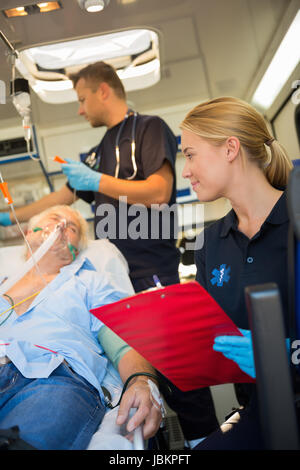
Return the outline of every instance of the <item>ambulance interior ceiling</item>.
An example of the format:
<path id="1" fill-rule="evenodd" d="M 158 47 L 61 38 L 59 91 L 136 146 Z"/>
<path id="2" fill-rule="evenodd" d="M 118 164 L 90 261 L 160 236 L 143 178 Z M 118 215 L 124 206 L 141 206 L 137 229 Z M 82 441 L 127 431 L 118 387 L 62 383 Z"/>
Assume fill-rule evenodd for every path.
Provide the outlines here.
<path id="1" fill-rule="evenodd" d="M 111 0 L 105 9 L 98 13 L 88 13 L 80 8 L 77 0 L 61 0 L 62 9 L 56 11 L 15 18 L 6 18 L 1 11 L 0 18 L 0 29 L 17 50 L 21 51 L 29 47 L 119 31 L 124 29 L 145 28 L 158 32 L 161 74 L 159 82 L 149 88 L 128 92 L 128 98 L 133 107 L 139 111 L 155 111 L 173 106 L 183 106 L 217 96 L 228 95 L 239 97 L 250 102 L 255 89 L 300 5 L 299 0 L 124 0 Z M 82 119 L 76 116 L 77 102 L 65 104 L 49 104 L 41 101 L 35 94 L 31 93 L 33 116 L 34 121 L 38 126 L 45 127 Z M 0 40 L 1 80 L 6 83 L 8 92 L 11 75 L 11 68 L 6 45 Z M 285 98 L 291 87 L 290 79 L 271 107 L 264 112 L 270 119 Z M 0 106 L 0 119 L 5 120 L 19 117 L 7 95 L 6 106 Z M 0 10 L 28 5 L 35 2 L 18 0 L 1 0 Z M 294 73 L 295 79 L 299 78 L 299 67 Z"/>

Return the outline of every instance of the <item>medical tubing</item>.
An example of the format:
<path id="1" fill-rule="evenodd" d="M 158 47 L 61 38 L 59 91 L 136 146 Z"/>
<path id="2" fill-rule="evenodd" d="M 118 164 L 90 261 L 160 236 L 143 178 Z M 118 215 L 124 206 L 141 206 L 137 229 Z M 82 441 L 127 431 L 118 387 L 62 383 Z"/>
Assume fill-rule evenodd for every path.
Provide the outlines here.
<path id="1" fill-rule="evenodd" d="M 16 309 L 14 308 L 20 305 L 26 301 L 38 295 L 41 291 L 38 291 L 33 294 L 23 299 L 15 304 L 13 303 L 11 303 L 12 309 Z M 1 316 L 6 313 L 11 308 L 8 308 L 0 314 L 0 316 Z M 12 302 L 11 296 L 10 298 L 7 294 L 3 294 L 3 296 L 7 296 Z"/>
<path id="2" fill-rule="evenodd" d="M 33 260 L 34 261 L 36 270 L 45 286 L 47 285 L 46 280 L 45 282 L 44 278 L 41 273 L 35 257 L 36 255 L 33 254 L 31 247 L 18 220 L 16 213 L 14 209 L 14 205 L 12 204 L 11 203 L 10 207 L 12 211 L 14 218 L 19 229 L 24 239 L 26 245 Z"/>
<path id="3" fill-rule="evenodd" d="M 14 310 L 14 308 L 11 308 L 10 312 L 9 313 L 5 319 L 0 323 L 0 326 L 2 326 L 9 318 L 12 314 Z"/>
<path id="4" fill-rule="evenodd" d="M 33 260 L 35 261 L 32 250 L 19 223 L 17 216 L 14 209 L 13 201 L 8 189 L 7 184 L 3 179 L 1 172 L 0 173 L 0 178 L 1 190 L 3 194 L 4 198 L 6 202 L 9 206 L 12 212 L 17 225 L 23 237 L 26 244 L 31 255 Z M 36 269 L 42 280 L 46 287 L 46 283 L 41 273 L 37 264 L 36 265 Z M 9 217 L 9 212 L 8 215 Z"/>
<path id="5" fill-rule="evenodd" d="M 24 276 L 35 264 L 37 266 L 38 261 L 40 260 L 51 247 L 59 236 L 59 230 L 57 227 L 36 251 L 33 256 L 32 251 L 30 247 L 31 256 L 22 267 L 15 275 L 11 277 L 0 286 L 0 295 L 2 295 Z M 45 285 L 47 285 L 45 281 Z"/>
<path id="6" fill-rule="evenodd" d="M 22 235 L 27 246 L 32 257 L 34 258 L 32 250 L 29 243 L 28 242 L 20 224 L 16 215 L 13 204 L 11 204 L 10 207 L 13 213 L 14 218 L 19 229 Z"/>
<path id="7" fill-rule="evenodd" d="M 13 300 L 9 295 L 5 294 L 2 295 L 8 298 L 11 305 L 9 309 L 8 309 L 0 315 L 0 316 L 5 313 L 9 310 L 10 310 L 9 314 L 7 316 L 0 324 L 0 326 L 6 322 L 13 312 L 14 309 Z"/>
<path id="8" fill-rule="evenodd" d="M 8 298 L 11 305 L 11 307 L 2 312 L 0 315 L 1 316 L 11 309 L 12 308 L 13 310 L 14 304 L 13 299 L 8 295 L 6 294 L 4 294 L 2 295 Z"/>
<path id="9" fill-rule="evenodd" d="M 106 404 L 110 409 L 113 409 L 120 405 L 120 403 L 130 381 L 135 377 L 140 376 L 144 376 L 152 378 L 156 380 L 162 387 L 163 388 L 167 389 L 168 393 L 172 393 L 172 391 L 170 387 L 154 374 L 146 372 L 138 372 L 129 376 L 125 382 L 122 390 L 121 395 L 117 404 L 113 406 L 112 404 L 107 401 Z"/>

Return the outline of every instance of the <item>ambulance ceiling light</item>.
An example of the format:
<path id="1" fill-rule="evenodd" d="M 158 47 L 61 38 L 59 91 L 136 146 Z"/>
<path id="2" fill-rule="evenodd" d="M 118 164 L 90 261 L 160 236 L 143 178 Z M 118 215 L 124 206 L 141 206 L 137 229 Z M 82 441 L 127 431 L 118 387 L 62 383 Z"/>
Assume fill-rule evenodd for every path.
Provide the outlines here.
<path id="1" fill-rule="evenodd" d="M 80 7 L 90 13 L 100 12 L 101 11 L 109 4 L 109 0 L 78 0 L 78 3 Z"/>
<path id="2" fill-rule="evenodd" d="M 49 2 L 39 2 L 39 3 L 22 6 L 9 9 L 3 10 L 4 15 L 8 18 L 12 18 L 16 17 L 25 16 L 31 15 L 39 13 L 44 13 L 48 12 L 62 8 L 60 1 L 51 1 Z"/>
<path id="3" fill-rule="evenodd" d="M 135 29 L 103 35 L 85 38 L 53 44 L 34 47 L 21 51 L 20 57 L 25 56 L 31 61 L 44 70 L 54 70 L 77 66 L 82 66 L 88 63 L 96 62 L 98 60 L 108 60 L 124 56 L 137 55 L 150 48 L 155 33 L 149 30 Z"/>
<path id="4" fill-rule="evenodd" d="M 136 29 L 86 38 L 54 44 L 50 44 L 31 48 L 21 51 L 16 62 L 16 66 L 22 76 L 28 80 L 32 89 L 36 92 L 43 101 L 51 103 L 62 103 L 73 102 L 77 100 L 76 93 L 73 88 L 72 82 L 68 79 L 68 74 L 100 59 L 114 65 L 127 91 L 133 91 L 149 87 L 157 83 L 160 79 L 159 41 L 157 33 L 150 30 Z"/>
<path id="5" fill-rule="evenodd" d="M 252 100 L 253 104 L 257 105 L 265 109 L 269 108 L 272 104 L 293 71 L 300 61 L 300 11 L 299 9 L 296 15 L 281 43 L 254 94 Z"/>

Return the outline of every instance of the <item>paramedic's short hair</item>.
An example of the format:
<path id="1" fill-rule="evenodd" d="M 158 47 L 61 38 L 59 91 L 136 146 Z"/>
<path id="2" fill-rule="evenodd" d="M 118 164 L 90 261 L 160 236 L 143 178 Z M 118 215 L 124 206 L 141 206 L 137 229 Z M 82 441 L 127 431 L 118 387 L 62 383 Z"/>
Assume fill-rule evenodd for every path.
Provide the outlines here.
<path id="1" fill-rule="evenodd" d="M 69 78 L 73 83 L 73 87 L 76 88 L 77 83 L 81 78 L 85 79 L 88 85 L 93 90 L 91 91 L 96 91 L 101 83 L 105 82 L 113 89 L 116 95 L 120 98 L 124 100 L 126 99 L 126 95 L 125 90 L 123 84 L 118 75 L 115 69 L 110 65 L 102 61 L 99 61 L 93 64 L 90 64 L 82 69 L 78 73 L 69 74 Z"/>
<path id="2" fill-rule="evenodd" d="M 57 205 L 49 208 L 34 216 L 29 220 L 28 225 L 28 229 L 32 229 L 38 225 L 39 220 L 43 217 L 57 212 L 66 211 L 75 216 L 79 224 L 80 229 L 79 240 L 79 251 L 80 251 L 86 248 L 88 243 L 88 224 L 79 211 L 67 205 Z"/>

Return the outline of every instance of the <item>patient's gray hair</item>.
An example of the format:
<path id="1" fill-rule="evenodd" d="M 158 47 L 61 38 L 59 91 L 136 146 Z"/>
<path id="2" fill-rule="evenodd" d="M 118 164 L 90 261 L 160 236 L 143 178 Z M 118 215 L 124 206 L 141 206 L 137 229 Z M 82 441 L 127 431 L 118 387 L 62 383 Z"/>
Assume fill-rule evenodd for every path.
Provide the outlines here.
<path id="1" fill-rule="evenodd" d="M 53 213 L 59 213 L 62 211 L 66 211 L 75 216 L 79 224 L 80 229 L 79 240 L 79 245 L 78 249 L 80 251 L 86 248 L 88 243 L 88 225 L 86 221 L 79 211 L 67 205 L 57 205 L 49 208 L 34 216 L 29 220 L 28 225 L 28 230 L 32 230 L 34 228 L 38 226 L 38 223 L 43 217 Z"/>

